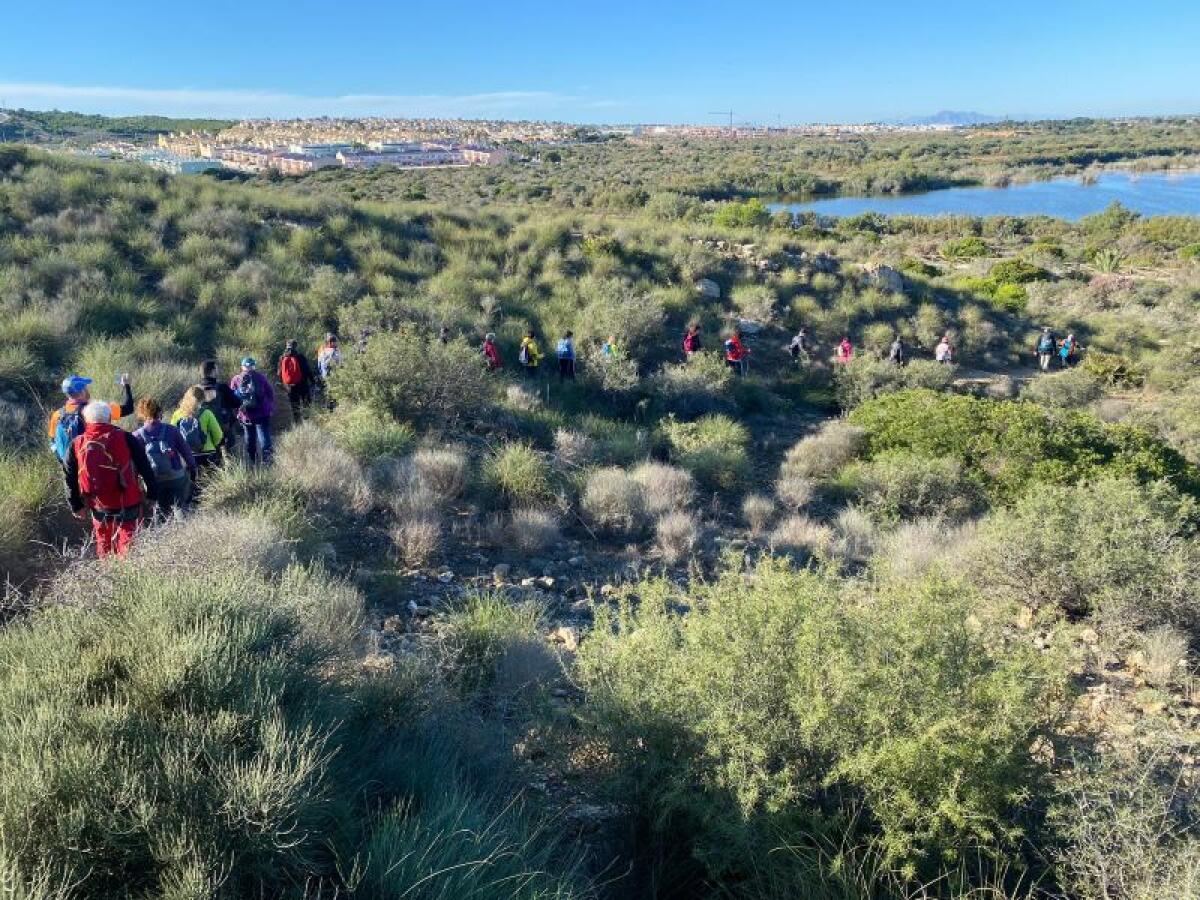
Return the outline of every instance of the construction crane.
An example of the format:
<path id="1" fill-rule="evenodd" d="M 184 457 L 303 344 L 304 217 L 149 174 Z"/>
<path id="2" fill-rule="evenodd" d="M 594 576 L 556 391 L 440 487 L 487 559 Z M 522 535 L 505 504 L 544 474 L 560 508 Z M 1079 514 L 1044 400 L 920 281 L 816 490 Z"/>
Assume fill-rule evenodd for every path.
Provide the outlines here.
<path id="1" fill-rule="evenodd" d="M 734 125 L 734 111 L 732 110 L 727 111 L 709 112 L 708 116 L 715 116 L 728 117 L 729 123 L 729 128 L 732 132 Z"/>

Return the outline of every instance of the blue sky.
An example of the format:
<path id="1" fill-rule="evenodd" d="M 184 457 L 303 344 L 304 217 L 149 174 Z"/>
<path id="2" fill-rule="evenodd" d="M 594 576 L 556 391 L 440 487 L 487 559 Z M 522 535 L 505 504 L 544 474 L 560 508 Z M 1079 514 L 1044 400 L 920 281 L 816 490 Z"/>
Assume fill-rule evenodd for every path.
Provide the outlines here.
<path id="1" fill-rule="evenodd" d="M 577 2 L 354 0 L 241 0 L 123 0 L 107 3 L 64 1 L 7 4 L 0 22 L 0 106 L 67 109 L 114 114 L 149 113 L 234 116 L 395 115 L 532 118 L 587 122 L 719 122 L 710 111 L 733 108 L 737 121 L 793 123 L 893 119 L 948 109 L 1024 115 L 1114 115 L 1200 113 L 1200 1 L 1146 0 L 1139 4 L 1109 0 L 1013 0 L 785 2 Z"/>

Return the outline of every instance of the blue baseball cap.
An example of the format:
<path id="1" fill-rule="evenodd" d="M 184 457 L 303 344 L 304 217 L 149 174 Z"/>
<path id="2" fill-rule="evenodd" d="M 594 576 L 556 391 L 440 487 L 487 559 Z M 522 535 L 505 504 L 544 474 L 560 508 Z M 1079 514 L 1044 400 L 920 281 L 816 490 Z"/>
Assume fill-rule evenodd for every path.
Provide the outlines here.
<path id="1" fill-rule="evenodd" d="M 70 395 L 79 393 L 83 391 L 92 383 L 92 379 L 76 375 L 71 375 L 64 379 L 61 385 L 62 392 L 66 395 Z"/>
<path id="2" fill-rule="evenodd" d="M 253 357 L 247 356 L 241 360 L 241 366 L 244 368 L 251 368 L 251 369 L 256 367 L 256 361 Z"/>

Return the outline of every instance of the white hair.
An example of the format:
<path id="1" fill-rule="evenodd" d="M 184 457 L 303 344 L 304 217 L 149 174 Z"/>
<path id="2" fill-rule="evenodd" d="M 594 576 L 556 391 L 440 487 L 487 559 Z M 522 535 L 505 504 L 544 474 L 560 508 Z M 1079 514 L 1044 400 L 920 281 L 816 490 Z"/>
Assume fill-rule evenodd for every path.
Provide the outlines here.
<path id="1" fill-rule="evenodd" d="M 83 418 L 86 423 L 95 424 L 107 424 L 111 423 L 111 408 L 108 403 L 100 401 L 91 401 L 85 405 L 81 413 Z"/>

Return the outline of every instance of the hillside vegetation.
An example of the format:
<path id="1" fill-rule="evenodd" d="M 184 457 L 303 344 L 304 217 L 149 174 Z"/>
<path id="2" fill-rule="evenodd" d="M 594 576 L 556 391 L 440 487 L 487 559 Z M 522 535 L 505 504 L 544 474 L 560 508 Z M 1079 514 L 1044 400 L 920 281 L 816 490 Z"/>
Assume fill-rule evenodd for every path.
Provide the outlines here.
<path id="1" fill-rule="evenodd" d="M 1129 898 L 1200 897 L 1194 661 L 1200 634 L 1200 419 L 1196 418 L 1200 221 L 1138 217 L 1117 206 L 1073 225 L 1048 219 L 846 219 L 830 223 L 776 216 L 738 190 L 635 204 L 613 217 L 601 202 L 562 202 L 569 183 L 595 199 L 608 176 L 574 168 L 592 148 L 572 150 L 546 203 L 394 201 L 395 173 L 364 192 L 321 176 L 287 186 L 181 177 L 0 146 L 0 562 L 7 584 L 0 642 L 0 884 L 21 898 L 506 897 Z M 95 562 L 65 504 L 43 422 L 68 371 L 94 377 L 93 393 L 115 400 L 117 372 L 170 409 L 209 356 L 229 375 L 248 353 L 270 374 L 287 338 L 309 353 L 329 330 L 340 335 L 347 359 L 302 422 L 278 402 L 275 462 L 258 468 L 235 458 L 206 479 L 195 511 L 142 533 L 128 560 Z M 1072 366 L 1038 373 L 1032 348 L 1043 325 L 1084 347 Z M 570 329 L 578 346 L 578 378 L 561 382 L 551 371 L 556 340 Z M 752 352 L 745 376 L 724 365 L 720 340 L 738 326 Z M 519 372 L 517 344 L 532 329 L 548 357 L 536 379 Z M 680 341 L 689 322 L 701 325 L 704 350 L 685 362 Z M 495 332 L 505 367 L 486 371 L 478 344 Z M 906 367 L 885 361 L 897 334 L 909 350 Z M 931 359 L 944 335 L 956 348 L 953 366 Z M 810 345 L 794 360 L 785 345 L 802 326 Z M 850 363 L 831 360 L 843 336 L 856 348 Z M 460 191 L 497 173 L 461 172 Z M 1004 153 L 1034 152 L 1019 138 Z"/>

